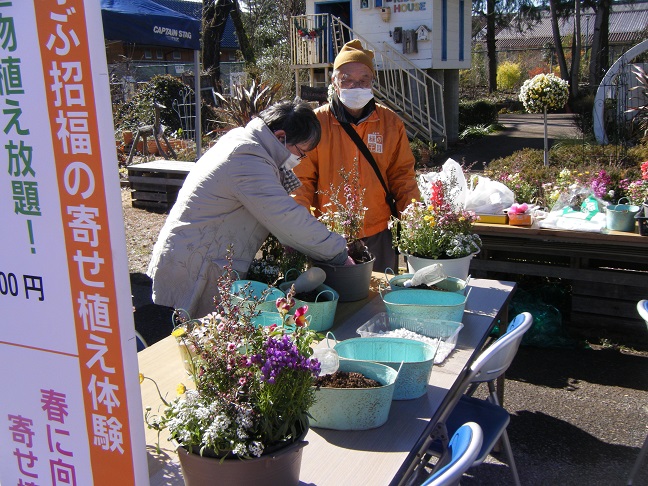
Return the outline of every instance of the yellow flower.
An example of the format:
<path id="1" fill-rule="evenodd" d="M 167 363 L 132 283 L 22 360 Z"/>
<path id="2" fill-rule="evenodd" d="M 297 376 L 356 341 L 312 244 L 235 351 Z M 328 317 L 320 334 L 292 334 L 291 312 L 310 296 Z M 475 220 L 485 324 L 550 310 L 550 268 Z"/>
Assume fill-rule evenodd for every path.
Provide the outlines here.
<path id="1" fill-rule="evenodd" d="M 411 202 L 414 203 L 416 203 L 418 201 L 414 198 L 412 198 Z"/>
<path id="2" fill-rule="evenodd" d="M 139 381 L 140 385 L 144 381 L 145 377 L 142 373 L 139 373 Z"/>
<path id="3" fill-rule="evenodd" d="M 182 395 L 186 392 L 186 388 L 184 384 L 182 383 L 181 383 L 177 385 L 176 390 L 176 391 L 178 395 Z"/>
<path id="4" fill-rule="evenodd" d="M 186 335 L 186 330 L 184 327 L 180 326 L 181 327 L 176 327 L 172 332 L 172 336 L 176 337 L 177 338 Z"/>

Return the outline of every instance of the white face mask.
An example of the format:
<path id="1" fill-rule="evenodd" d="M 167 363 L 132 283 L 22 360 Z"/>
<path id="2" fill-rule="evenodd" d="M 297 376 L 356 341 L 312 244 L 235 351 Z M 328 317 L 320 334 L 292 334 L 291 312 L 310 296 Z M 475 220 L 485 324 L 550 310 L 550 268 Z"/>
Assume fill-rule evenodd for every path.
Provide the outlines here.
<path id="1" fill-rule="evenodd" d="M 288 170 L 292 169 L 299 164 L 300 160 L 300 156 L 291 153 L 291 154 L 284 162 L 281 167 Z"/>
<path id="2" fill-rule="evenodd" d="M 347 107 L 354 110 L 362 108 L 374 98 L 372 89 L 368 88 L 358 88 L 346 89 L 340 88 L 339 93 L 339 100 Z"/>

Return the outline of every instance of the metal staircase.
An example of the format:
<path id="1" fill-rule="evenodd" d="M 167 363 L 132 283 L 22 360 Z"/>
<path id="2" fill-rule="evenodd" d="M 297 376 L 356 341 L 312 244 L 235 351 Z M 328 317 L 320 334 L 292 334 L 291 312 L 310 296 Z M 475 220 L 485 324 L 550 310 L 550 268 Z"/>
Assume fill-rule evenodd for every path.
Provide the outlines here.
<path id="1" fill-rule="evenodd" d="M 293 49 L 293 68 L 320 66 L 324 64 L 330 67 L 333 59 L 348 39 L 359 39 L 365 47 L 374 51 L 376 71 L 376 77 L 374 85 L 374 92 L 376 99 L 396 112 L 404 122 L 410 140 L 415 137 L 427 142 L 440 144 L 445 148 L 447 142 L 443 102 L 443 86 L 384 41 L 379 47 L 369 42 L 336 17 L 324 14 L 296 16 L 291 39 L 295 48 L 304 48 L 297 43 L 298 37 L 296 25 L 326 27 L 317 38 L 310 47 L 308 59 L 301 60 L 297 49 Z M 319 54 L 328 55 L 328 58 L 320 58 Z"/>

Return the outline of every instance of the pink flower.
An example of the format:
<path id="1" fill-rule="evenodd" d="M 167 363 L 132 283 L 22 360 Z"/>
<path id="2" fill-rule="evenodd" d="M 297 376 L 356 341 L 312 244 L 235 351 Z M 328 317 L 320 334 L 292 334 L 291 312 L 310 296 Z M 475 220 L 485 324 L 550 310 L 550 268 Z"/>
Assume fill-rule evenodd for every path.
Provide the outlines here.
<path id="1" fill-rule="evenodd" d="M 306 315 L 305 315 L 308 310 L 308 306 L 302 306 L 295 311 L 294 317 L 295 325 L 298 327 L 303 327 L 305 326 L 309 323 L 306 319 Z"/>

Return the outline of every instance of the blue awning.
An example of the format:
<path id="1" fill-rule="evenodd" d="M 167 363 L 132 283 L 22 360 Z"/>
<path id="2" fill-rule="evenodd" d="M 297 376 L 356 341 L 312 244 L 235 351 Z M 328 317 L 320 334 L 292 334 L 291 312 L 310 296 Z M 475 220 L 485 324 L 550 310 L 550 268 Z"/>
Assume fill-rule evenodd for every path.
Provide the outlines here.
<path id="1" fill-rule="evenodd" d="M 200 50 L 200 34 L 201 24 L 199 20 L 163 6 L 149 0 L 101 0 L 101 8 L 104 31 L 104 37 L 109 40 L 119 40 L 139 44 L 165 46 Z"/>

